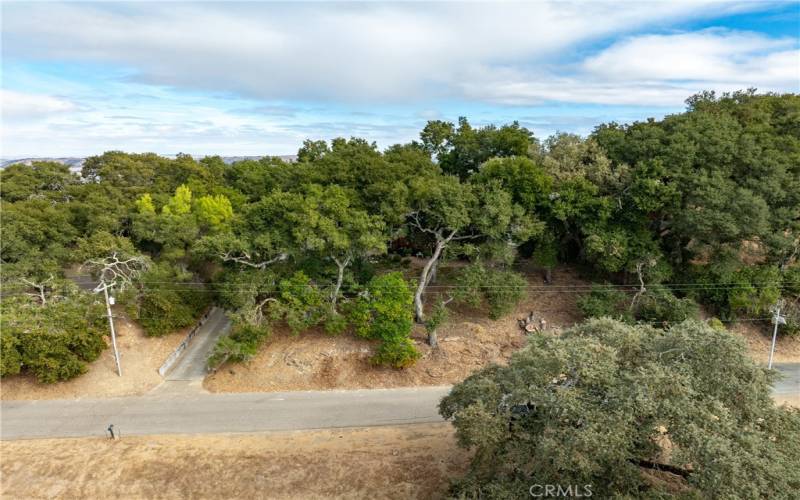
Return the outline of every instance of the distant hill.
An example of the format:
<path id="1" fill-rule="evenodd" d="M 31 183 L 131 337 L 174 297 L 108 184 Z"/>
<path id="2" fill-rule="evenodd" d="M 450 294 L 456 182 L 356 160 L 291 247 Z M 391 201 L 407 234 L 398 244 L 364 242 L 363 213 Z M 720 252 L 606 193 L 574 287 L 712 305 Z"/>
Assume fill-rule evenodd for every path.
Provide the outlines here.
<path id="1" fill-rule="evenodd" d="M 79 172 L 81 169 L 86 157 L 32 157 L 30 158 L 6 158 L 0 159 L 0 168 L 16 164 L 25 164 L 29 165 L 35 161 L 49 161 L 62 163 L 68 166 L 72 171 Z M 257 160 L 263 158 L 268 155 L 262 156 L 223 156 L 222 159 L 227 164 L 231 164 L 235 162 L 246 160 Z M 297 155 L 276 155 L 281 159 L 288 162 L 293 162 L 297 160 Z M 175 158 L 177 155 L 161 155 L 168 158 Z M 196 158 L 203 158 L 203 156 L 197 156 Z"/>

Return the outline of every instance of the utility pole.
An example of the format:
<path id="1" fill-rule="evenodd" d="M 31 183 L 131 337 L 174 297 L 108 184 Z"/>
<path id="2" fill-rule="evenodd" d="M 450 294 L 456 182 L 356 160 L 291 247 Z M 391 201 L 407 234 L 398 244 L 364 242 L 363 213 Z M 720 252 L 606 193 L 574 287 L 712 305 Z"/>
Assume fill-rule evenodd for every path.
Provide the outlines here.
<path id="1" fill-rule="evenodd" d="M 118 376 L 122 377 L 121 364 L 117 347 L 115 329 L 109 296 L 108 291 L 108 284 L 102 283 L 106 307 L 108 320 L 110 328 L 112 344 L 118 375 Z"/>
<path id="2" fill-rule="evenodd" d="M 118 375 L 122 376 L 121 364 L 116 339 L 116 335 L 111 307 L 113 299 L 108 292 L 109 288 L 117 287 L 121 290 L 133 284 L 134 280 L 138 279 L 142 272 L 146 270 L 149 265 L 143 256 L 136 256 L 125 259 L 120 259 L 115 251 L 108 257 L 88 261 L 83 265 L 94 269 L 99 275 L 99 284 L 92 290 L 96 293 L 103 292 L 105 300 L 107 314 L 111 335 L 112 344 Z"/>
<path id="3" fill-rule="evenodd" d="M 779 324 L 785 324 L 786 322 L 785 317 L 780 315 L 781 306 L 782 306 L 780 299 L 772 308 L 774 314 L 773 319 L 774 327 L 769 358 L 768 365 L 768 369 L 772 369 L 773 364 L 773 360 Z"/>

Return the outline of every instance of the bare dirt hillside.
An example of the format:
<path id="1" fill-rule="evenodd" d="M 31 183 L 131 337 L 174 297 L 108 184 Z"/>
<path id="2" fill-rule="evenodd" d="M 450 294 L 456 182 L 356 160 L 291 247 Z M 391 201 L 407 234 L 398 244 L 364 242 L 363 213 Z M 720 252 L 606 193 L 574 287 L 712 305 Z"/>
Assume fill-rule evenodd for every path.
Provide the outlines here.
<path id="1" fill-rule="evenodd" d="M 122 310 L 115 310 L 117 338 L 123 372 L 122 378 L 117 375 L 112 348 L 104 350 L 99 359 L 89 365 L 87 373 L 68 381 L 51 384 L 39 384 L 33 376 L 21 375 L 3 378 L 0 387 L 3 400 L 98 398 L 143 394 L 161 383 L 162 379 L 157 370 L 167 357 L 183 339 L 188 330 L 185 329 L 160 338 L 150 338 L 145 336 L 140 326 L 126 318 Z"/>
<path id="2" fill-rule="evenodd" d="M 60 498 L 184 499 L 189 498 L 309 499 L 328 498 L 366 499 L 399 498 L 439 498 L 447 490 L 449 478 L 461 475 L 468 465 L 469 455 L 456 446 L 452 426 L 448 423 L 410 426 L 274 433 L 123 437 L 120 441 L 97 438 L 0 442 L 3 457 L 0 496 L 5 499 Z"/>
<path id="3" fill-rule="evenodd" d="M 439 329 L 440 348 L 433 350 L 427 345 L 425 329 L 417 325 L 414 332 L 415 343 L 423 357 L 412 367 L 402 370 L 374 367 L 369 362 L 374 344 L 349 335 L 331 336 L 319 329 L 293 336 L 280 327 L 257 355 L 248 363 L 226 365 L 216 373 L 206 378 L 204 386 L 212 392 L 237 392 L 396 387 L 422 385 L 443 385 L 458 382 L 476 370 L 491 363 L 505 363 L 513 352 L 525 345 L 526 338 L 517 325 L 516 320 L 534 310 L 538 316 L 545 317 L 550 327 L 550 334 L 581 319 L 575 303 L 578 294 L 562 292 L 555 288 L 551 291 L 537 291 L 530 294 L 513 313 L 496 321 L 485 318 L 485 312 L 464 307 L 456 308 L 448 323 Z M 586 284 L 570 269 L 559 269 L 554 274 L 555 282 L 560 285 Z M 541 286 L 542 282 L 539 274 L 531 273 L 528 278 L 531 285 Z"/>
<path id="4" fill-rule="evenodd" d="M 767 324 L 759 323 L 746 323 L 742 322 L 730 326 L 730 330 L 735 333 L 742 336 L 747 344 L 748 350 L 753 358 L 760 363 L 766 364 L 768 360 L 771 344 L 772 326 Z M 780 363 L 800 363 L 800 338 L 791 338 L 779 335 L 773 362 Z"/>

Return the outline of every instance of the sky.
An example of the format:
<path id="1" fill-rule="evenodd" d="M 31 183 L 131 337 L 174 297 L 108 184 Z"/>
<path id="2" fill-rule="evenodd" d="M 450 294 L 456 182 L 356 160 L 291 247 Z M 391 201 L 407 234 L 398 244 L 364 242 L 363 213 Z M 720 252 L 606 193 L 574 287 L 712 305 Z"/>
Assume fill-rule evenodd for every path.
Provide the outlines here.
<path id="1" fill-rule="evenodd" d="M 800 2 L 714 0 L 645 2 L 605 1 L 339 3 L 335 2 L 142 2 L 58 3 L 2 1 L 2 133 L 0 157 L 85 156 L 112 150 L 166 154 L 278 155 L 295 153 L 303 140 L 359 136 L 383 147 L 416 139 L 427 120 L 468 117 L 473 125 L 502 124 L 517 120 L 541 139 L 559 131 L 587 135 L 598 123 L 636 121 L 682 111 L 687 97 L 702 90 L 725 92 L 756 87 L 759 91 L 800 92 Z"/>

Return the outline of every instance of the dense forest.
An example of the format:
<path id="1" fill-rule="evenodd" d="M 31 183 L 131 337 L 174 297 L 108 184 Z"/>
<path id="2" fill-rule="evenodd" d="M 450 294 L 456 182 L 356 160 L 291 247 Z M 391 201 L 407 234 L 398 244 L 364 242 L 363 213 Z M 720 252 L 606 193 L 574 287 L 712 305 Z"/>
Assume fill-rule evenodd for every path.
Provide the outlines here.
<path id="1" fill-rule="evenodd" d="M 529 258 L 542 270 L 543 285 L 558 287 L 550 271 L 562 263 L 575 266 L 596 284 L 579 301 L 586 317 L 603 316 L 664 328 L 700 314 L 701 307 L 723 322 L 741 318 L 769 322 L 771 306 L 782 299 L 787 335 L 800 332 L 800 96 L 744 92 L 721 96 L 706 92 L 689 98 L 685 113 L 625 125 L 601 124 L 587 138 L 561 133 L 541 141 L 519 123 L 474 128 L 465 117 L 456 122 L 430 121 L 417 141 L 381 149 L 360 138 L 304 142 L 294 163 L 272 158 L 225 163 L 218 157 L 194 158 L 108 152 L 86 160 L 79 175 L 54 162 L 9 166 L 0 173 L 2 204 L 2 376 L 28 371 L 45 383 L 77 376 L 105 349 L 106 320 L 102 296 L 80 289 L 68 276 L 89 272 L 110 286 L 118 302 L 154 337 L 191 324 L 211 302 L 223 306 L 234 320 L 233 332 L 219 342 L 210 364 L 247 360 L 269 336 L 271 323 L 284 322 L 297 334 L 319 325 L 332 334 L 352 334 L 377 341 L 372 362 L 401 368 L 415 362 L 418 353 L 409 337 L 414 321 L 427 325 L 432 345 L 451 301 L 481 305 L 494 317 L 508 313 L 528 285 L 515 264 Z M 442 262 L 463 261 L 449 286 L 437 285 Z M 411 258 L 422 263 L 413 279 L 408 279 Z"/>

